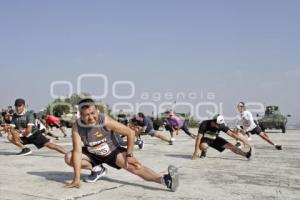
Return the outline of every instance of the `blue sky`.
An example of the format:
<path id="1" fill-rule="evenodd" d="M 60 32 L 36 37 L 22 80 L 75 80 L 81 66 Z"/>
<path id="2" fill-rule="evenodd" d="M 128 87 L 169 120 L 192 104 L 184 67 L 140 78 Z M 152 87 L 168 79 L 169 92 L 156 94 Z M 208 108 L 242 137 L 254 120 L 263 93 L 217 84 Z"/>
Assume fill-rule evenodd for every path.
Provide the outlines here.
<path id="1" fill-rule="evenodd" d="M 226 112 L 233 112 L 237 101 L 257 101 L 267 104 L 279 104 L 284 113 L 293 114 L 292 123 L 299 123 L 300 98 L 297 92 L 300 85 L 300 63 L 299 59 L 300 45 L 300 2 L 296 0 L 281 1 L 275 0 L 267 0 L 241 1 L 237 0 L 219 1 L 181 0 L 145 1 L 30 1 L 1 1 L 0 2 L 0 43 L 1 93 L 0 106 L 4 107 L 12 103 L 16 97 L 25 97 L 33 109 L 41 109 L 52 100 L 49 87 L 52 81 L 63 80 L 72 82 L 75 89 L 77 77 L 84 73 L 99 73 L 107 75 L 110 87 L 115 80 L 129 80 L 136 84 L 136 95 L 131 101 L 140 101 L 139 94 L 143 92 L 202 92 L 214 92 L 216 96 L 215 102 L 224 102 Z M 92 79 L 85 87 L 88 92 L 96 92 L 100 90 L 99 83 L 92 85 Z M 109 97 L 104 100 L 109 103 L 117 100 Z M 66 93 L 64 88 L 57 89 L 62 94 Z"/>

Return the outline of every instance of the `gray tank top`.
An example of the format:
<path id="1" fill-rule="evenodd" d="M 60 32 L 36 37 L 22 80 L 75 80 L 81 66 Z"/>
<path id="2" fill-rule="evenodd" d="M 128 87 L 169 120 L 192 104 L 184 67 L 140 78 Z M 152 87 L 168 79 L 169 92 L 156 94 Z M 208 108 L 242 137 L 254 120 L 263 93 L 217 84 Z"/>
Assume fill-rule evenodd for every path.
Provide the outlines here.
<path id="1" fill-rule="evenodd" d="M 81 122 L 80 117 L 76 122 L 76 124 L 78 128 L 78 132 L 85 147 L 87 147 L 89 152 L 100 156 L 107 156 L 119 146 L 116 142 L 114 138 L 115 138 L 114 133 L 106 129 L 104 125 L 105 119 L 105 114 L 100 114 L 99 116 L 98 125 L 96 126 L 87 126 L 85 125 Z"/>

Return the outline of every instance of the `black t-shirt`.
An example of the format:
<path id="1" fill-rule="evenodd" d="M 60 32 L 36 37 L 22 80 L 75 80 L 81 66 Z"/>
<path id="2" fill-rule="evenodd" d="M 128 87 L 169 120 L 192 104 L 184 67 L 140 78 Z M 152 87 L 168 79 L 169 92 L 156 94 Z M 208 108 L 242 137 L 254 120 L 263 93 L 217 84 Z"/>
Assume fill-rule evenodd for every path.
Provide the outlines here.
<path id="1" fill-rule="evenodd" d="M 126 115 L 124 114 L 120 114 L 116 117 L 118 117 L 117 121 L 125 125 L 129 124 L 128 123 L 128 120 Z"/>
<path id="2" fill-rule="evenodd" d="M 132 124 L 136 126 L 140 125 L 139 124 L 139 122 L 138 119 L 137 121 L 135 117 L 131 119 L 130 122 Z"/>
<path id="3" fill-rule="evenodd" d="M 118 114 L 117 117 L 120 118 L 126 118 L 128 117 L 124 114 Z"/>
<path id="4" fill-rule="evenodd" d="M 224 124 L 219 125 L 219 128 L 215 128 L 211 126 L 211 122 L 215 121 L 213 120 L 206 120 L 201 123 L 199 127 L 198 134 L 203 134 L 204 136 L 206 135 L 215 136 L 219 135 L 220 131 L 222 131 L 226 133 L 230 130 L 229 127 Z"/>

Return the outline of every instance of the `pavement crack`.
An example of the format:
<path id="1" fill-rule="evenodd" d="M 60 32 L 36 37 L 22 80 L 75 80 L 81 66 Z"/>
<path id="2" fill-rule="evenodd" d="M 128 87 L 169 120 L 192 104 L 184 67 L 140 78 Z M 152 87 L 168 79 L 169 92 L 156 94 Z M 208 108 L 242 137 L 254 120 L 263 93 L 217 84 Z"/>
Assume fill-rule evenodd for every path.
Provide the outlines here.
<path id="1" fill-rule="evenodd" d="M 62 200 L 78 200 L 85 197 L 92 196 L 98 194 L 100 194 L 104 192 L 113 190 L 121 188 L 127 185 L 124 184 L 122 185 L 117 186 L 110 188 L 102 189 L 98 191 L 90 193 L 80 195 L 73 197 L 69 197 Z"/>
<path id="2" fill-rule="evenodd" d="M 18 194 L 30 197 L 35 197 L 33 198 L 41 199 L 46 200 L 44 199 L 51 200 L 58 200 L 56 198 L 52 198 L 48 197 L 35 195 L 31 194 L 23 193 L 24 192 L 19 192 L 7 190 L 3 190 L 1 189 L 0 191 L 7 192 L 11 192 L 15 194 Z"/>

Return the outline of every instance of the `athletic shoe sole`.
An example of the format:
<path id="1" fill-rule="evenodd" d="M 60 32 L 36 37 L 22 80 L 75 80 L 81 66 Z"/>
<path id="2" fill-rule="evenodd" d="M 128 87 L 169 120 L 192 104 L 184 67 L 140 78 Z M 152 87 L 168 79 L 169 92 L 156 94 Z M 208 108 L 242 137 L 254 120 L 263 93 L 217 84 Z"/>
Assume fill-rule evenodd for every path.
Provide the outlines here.
<path id="1" fill-rule="evenodd" d="M 177 189 L 179 185 L 179 179 L 178 168 L 175 167 L 171 165 L 171 166 L 168 167 L 168 172 L 171 177 L 172 181 L 172 183 L 171 188 L 170 188 L 172 192 L 176 192 Z"/>
<path id="2" fill-rule="evenodd" d="M 18 154 L 18 156 L 24 156 L 32 154 L 32 151 L 29 151 L 29 152 L 22 154 Z"/>

